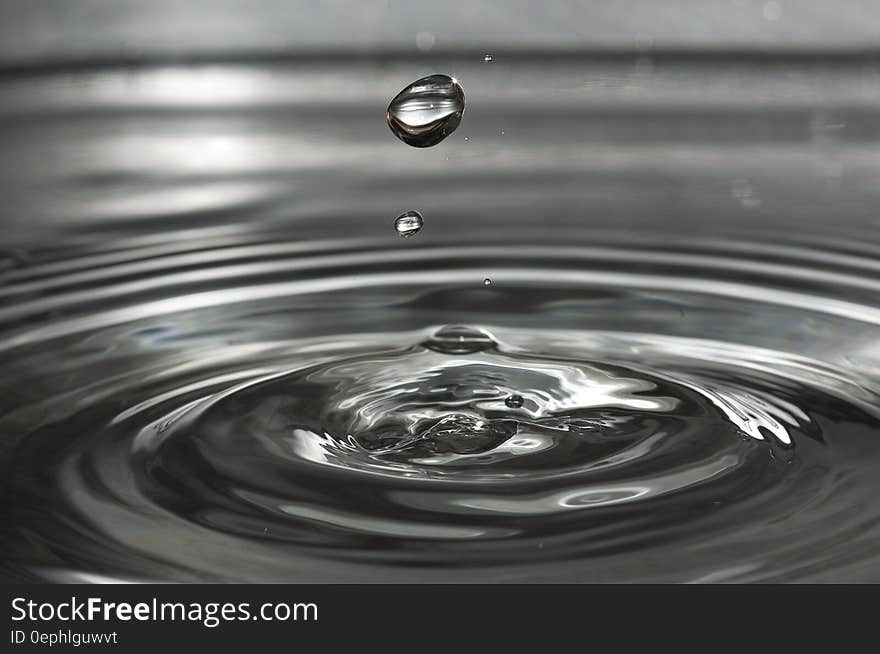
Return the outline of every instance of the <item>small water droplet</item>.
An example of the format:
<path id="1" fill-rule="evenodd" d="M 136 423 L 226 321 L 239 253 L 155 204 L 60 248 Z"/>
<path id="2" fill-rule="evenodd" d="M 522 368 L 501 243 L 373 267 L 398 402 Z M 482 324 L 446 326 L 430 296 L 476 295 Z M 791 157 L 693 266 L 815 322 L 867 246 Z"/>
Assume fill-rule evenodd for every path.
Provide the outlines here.
<path id="1" fill-rule="evenodd" d="M 494 56 L 490 53 L 486 53 L 483 58 L 484 62 L 489 63 L 493 61 L 494 60 Z"/>
<path id="2" fill-rule="evenodd" d="M 446 75 L 438 74 L 422 78 L 414 82 L 401 91 L 390 103 L 386 112 L 386 120 L 393 133 L 404 142 L 415 147 L 430 147 L 442 141 L 457 128 L 461 120 L 465 106 L 464 91 L 456 80 Z"/>
<path id="3" fill-rule="evenodd" d="M 398 234 L 403 237 L 408 237 L 417 234 L 423 228 L 423 217 L 419 212 L 414 210 L 405 212 L 396 218 L 394 226 Z"/>
<path id="4" fill-rule="evenodd" d="M 464 141 L 469 141 L 469 137 L 465 136 L 464 139 Z"/>
<path id="5" fill-rule="evenodd" d="M 505 399 L 505 403 L 507 407 L 512 408 L 518 408 L 522 407 L 524 402 L 524 398 L 520 395 L 516 394 L 512 394 Z"/>
<path id="6" fill-rule="evenodd" d="M 492 281 L 490 278 L 485 278 L 483 282 L 484 285 L 487 286 L 491 286 L 493 282 Z"/>
<path id="7" fill-rule="evenodd" d="M 779 2 L 773 1 L 769 1 L 764 4 L 762 8 L 762 14 L 765 20 L 770 21 L 776 21 L 783 15 L 783 9 Z"/>
<path id="8" fill-rule="evenodd" d="M 423 52 L 431 51 L 436 41 L 436 38 L 434 34 L 430 32 L 423 31 L 416 34 L 416 45 L 418 49 Z"/>
<path id="9" fill-rule="evenodd" d="M 438 330 L 426 341 L 422 345 L 432 350 L 446 354 L 467 354 L 486 350 L 496 347 L 496 342 L 489 333 L 473 327 L 454 325 L 447 325 Z"/>

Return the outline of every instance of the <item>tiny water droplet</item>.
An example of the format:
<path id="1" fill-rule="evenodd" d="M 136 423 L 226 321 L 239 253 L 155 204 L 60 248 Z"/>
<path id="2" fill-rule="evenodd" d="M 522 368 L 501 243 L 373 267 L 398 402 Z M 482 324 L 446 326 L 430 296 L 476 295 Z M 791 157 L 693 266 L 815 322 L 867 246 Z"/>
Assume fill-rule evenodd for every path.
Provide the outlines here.
<path id="1" fill-rule="evenodd" d="M 490 334 L 482 330 L 472 327 L 456 325 L 447 325 L 438 330 L 426 341 L 422 345 L 429 349 L 446 354 L 467 354 L 487 350 L 495 347 L 496 343 Z"/>
<path id="2" fill-rule="evenodd" d="M 487 286 L 491 286 L 493 282 L 492 281 L 490 278 L 485 278 L 483 282 L 484 285 Z"/>
<path id="3" fill-rule="evenodd" d="M 386 120 L 391 130 L 400 140 L 414 147 L 430 147 L 442 141 L 459 126 L 465 107 L 465 101 L 463 89 L 454 78 L 441 74 L 420 78 L 401 91 L 390 103 L 386 112 Z"/>
<path id="4" fill-rule="evenodd" d="M 493 61 L 494 60 L 494 56 L 490 53 L 486 53 L 483 58 L 484 62 L 489 63 Z"/>
<path id="5" fill-rule="evenodd" d="M 416 234 L 423 228 L 423 216 L 417 211 L 414 210 L 405 212 L 396 218 L 394 226 L 398 234 L 403 237 L 408 237 Z"/>
<path id="6" fill-rule="evenodd" d="M 520 395 L 516 394 L 512 394 L 505 399 L 505 403 L 507 407 L 512 408 L 518 408 L 522 407 L 524 402 L 524 398 Z"/>
<path id="7" fill-rule="evenodd" d="M 431 51 L 436 41 L 436 38 L 434 34 L 430 32 L 423 31 L 416 34 L 416 45 L 418 49 L 423 52 Z"/>
<path id="8" fill-rule="evenodd" d="M 469 141 L 469 137 L 465 136 L 464 139 L 464 141 Z"/>

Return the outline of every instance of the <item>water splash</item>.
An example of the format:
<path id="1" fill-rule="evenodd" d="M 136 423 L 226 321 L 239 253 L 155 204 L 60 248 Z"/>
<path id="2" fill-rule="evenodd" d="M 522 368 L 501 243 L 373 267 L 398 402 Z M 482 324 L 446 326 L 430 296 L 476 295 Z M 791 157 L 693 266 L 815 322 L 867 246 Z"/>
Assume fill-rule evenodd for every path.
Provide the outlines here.
<path id="1" fill-rule="evenodd" d="M 468 354 L 488 350 L 496 347 L 496 342 L 490 334 L 484 330 L 467 326 L 449 325 L 438 330 L 428 339 L 422 345 L 429 349 L 446 354 Z"/>
<path id="2" fill-rule="evenodd" d="M 406 579 L 413 567 L 427 577 L 439 565 L 446 580 L 514 574 L 537 579 L 609 580 L 622 578 L 609 561 L 624 565 L 626 579 L 683 579 L 707 568 L 773 556 L 791 566 L 827 552 L 859 545 L 833 536 L 874 515 L 837 510 L 871 501 L 879 405 L 876 389 L 833 366 L 774 350 L 702 338 L 660 335 L 685 326 L 677 306 L 688 306 L 688 316 L 721 316 L 724 298 L 680 290 L 671 304 L 657 304 L 654 292 L 573 283 L 576 267 L 570 260 L 562 287 L 556 266 L 567 250 L 515 251 L 533 267 L 504 270 L 508 283 L 491 295 L 465 288 L 476 272 L 465 264 L 473 255 L 463 246 L 363 252 L 358 243 L 310 245 L 307 256 L 276 240 L 242 250 L 243 260 L 279 251 L 294 253 L 267 266 L 231 266 L 218 291 L 193 290 L 184 301 L 155 305 L 154 296 L 122 320 L 105 302 L 132 302 L 125 278 L 130 261 L 88 273 L 102 292 L 77 308 L 88 320 L 56 312 L 51 331 L 21 325 L 15 349 L 5 351 L 9 367 L 30 382 L 1 389 L 19 408 L 0 419 L 3 432 L 22 435 L 6 459 L 9 491 L 17 507 L 55 506 L 63 521 L 21 509 L 15 516 L 10 560 L 36 574 L 25 534 L 36 534 L 72 568 L 136 578 L 237 580 L 328 579 L 342 557 L 356 557 L 345 569 L 346 579 Z M 493 251 L 481 245 L 474 265 L 498 268 L 513 246 L 505 243 Z M 38 316 L 64 304 L 64 291 L 17 306 Z M 786 311 L 784 306 L 760 301 L 739 307 L 749 319 Z M 791 544 L 784 535 L 818 519 L 827 527 Z M 535 542 L 548 543 L 554 558 L 540 571 L 535 566 Z M 695 559 L 680 544 L 693 541 L 695 523 L 706 550 Z M 425 320 L 444 316 L 470 319 L 468 324 L 421 327 Z M 48 276 L 32 269 L 42 289 L 76 280 Z M 403 546 L 410 552 L 406 567 L 384 557 Z M 49 361 L 63 361 L 68 375 L 47 374 Z M 845 469 L 850 481 L 845 489 L 829 480 Z M 178 277 L 169 274 L 167 293 L 180 293 Z M 662 556 L 663 568 L 652 568 L 646 550 Z M 199 557 L 176 542 L 199 541 Z M 831 504 L 821 502 L 830 484 L 838 489 Z M 158 534 L 147 551 L 138 533 Z M 39 386 L 39 396 L 23 396 L 21 389 Z M 813 322 L 782 320 L 792 328 L 819 323 Z M 77 540 L 85 528 L 92 534 L 87 544 Z M 201 253 L 226 259 L 227 251 Z M 722 329 L 732 320 L 707 322 Z M 786 310 L 803 317 L 805 306 Z M 645 281 L 658 279 L 657 264 Z M 760 536 L 747 529 L 761 523 Z"/>

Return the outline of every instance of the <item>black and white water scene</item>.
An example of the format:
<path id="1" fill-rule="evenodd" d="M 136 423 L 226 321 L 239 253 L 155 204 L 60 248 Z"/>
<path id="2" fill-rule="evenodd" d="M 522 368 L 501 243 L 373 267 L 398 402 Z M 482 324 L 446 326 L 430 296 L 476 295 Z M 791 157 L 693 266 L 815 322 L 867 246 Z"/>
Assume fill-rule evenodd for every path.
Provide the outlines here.
<path id="1" fill-rule="evenodd" d="M 0 76 L 0 225 L 0 576 L 15 581 L 330 582 L 880 582 L 880 88 L 875 57 L 833 50 L 702 53 L 638 41 L 638 47 L 571 51 L 489 39 L 457 49 L 425 26 L 392 47 L 288 55 L 160 56 L 138 60 L 8 60 Z"/>

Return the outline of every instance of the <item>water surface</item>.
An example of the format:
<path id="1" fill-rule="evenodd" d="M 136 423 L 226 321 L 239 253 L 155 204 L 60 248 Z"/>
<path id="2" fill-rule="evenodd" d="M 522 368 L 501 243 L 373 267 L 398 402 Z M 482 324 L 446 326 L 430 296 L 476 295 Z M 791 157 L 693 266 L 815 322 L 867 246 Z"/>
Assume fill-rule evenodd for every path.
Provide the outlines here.
<path id="1" fill-rule="evenodd" d="M 0 289 L 0 464 L 3 470 L 2 571 L 9 579 L 225 581 L 878 581 L 877 471 L 880 464 L 878 197 L 878 73 L 867 59 L 640 57 L 508 57 L 496 52 L 490 66 L 482 58 L 339 59 L 5 73 L 0 122 L 6 154 L 0 164 L 4 237 Z M 389 99 L 410 81 L 439 71 L 453 75 L 468 91 L 468 110 L 457 131 L 431 149 L 410 148 L 393 137 L 382 117 Z M 428 228 L 405 240 L 390 228 L 396 215 L 418 210 Z"/>

